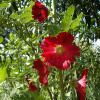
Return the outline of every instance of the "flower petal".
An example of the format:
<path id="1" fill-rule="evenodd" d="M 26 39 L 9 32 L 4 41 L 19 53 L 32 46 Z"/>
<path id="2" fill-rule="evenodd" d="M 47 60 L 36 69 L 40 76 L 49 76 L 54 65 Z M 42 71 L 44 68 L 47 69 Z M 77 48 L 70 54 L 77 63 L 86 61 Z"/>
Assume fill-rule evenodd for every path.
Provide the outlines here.
<path id="1" fill-rule="evenodd" d="M 33 92 L 37 91 L 37 87 L 31 82 L 30 84 L 29 82 L 29 90 Z"/>
<path id="2" fill-rule="evenodd" d="M 81 80 L 80 78 L 77 82 L 77 88 L 76 86 L 77 93 L 79 97 L 79 100 L 85 100 L 86 96 L 86 78 L 88 71 L 87 69 L 84 69 L 82 72 Z"/>
<path id="3" fill-rule="evenodd" d="M 49 72 L 47 66 L 39 59 L 38 59 L 34 61 L 34 67 L 38 72 L 40 84 L 41 83 L 45 85 L 49 84 L 48 83 L 48 78 Z"/>
<path id="4" fill-rule="evenodd" d="M 57 39 L 58 43 L 62 44 L 63 45 L 71 44 L 72 43 L 74 39 L 73 35 L 69 34 L 71 33 L 66 32 L 62 32 L 58 34 Z"/>
<path id="5" fill-rule="evenodd" d="M 32 11 L 32 18 L 35 18 L 33 19 L 40 21 L 38 22 L 43 22 L 47 19 L 48 15 L 48 11 L 47 7 L 44 6 L 41 2 L 37 1 L 36 1 L 34 6 L 33 4 Z"/>

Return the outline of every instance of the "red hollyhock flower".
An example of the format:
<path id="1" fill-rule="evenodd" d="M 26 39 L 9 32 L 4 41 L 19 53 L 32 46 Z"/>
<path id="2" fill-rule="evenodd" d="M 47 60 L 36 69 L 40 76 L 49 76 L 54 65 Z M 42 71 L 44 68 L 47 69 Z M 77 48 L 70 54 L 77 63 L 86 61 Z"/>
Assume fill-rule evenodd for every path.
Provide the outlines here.
<path id="1" fill-rule="evenodd" d="M 32 18 L 35 18 L 33 19 L 40 21 L 38 22 L 43 22 L 47 19 L 48 15 L 48 11 L 47 7 L 44 6 L 41 2 L 37 1 L 36 1 L 34 6 L 33 4 L 32 11 L 32 16 L 33 14 Z"/>
<path id="2" fill-rule="evenodd" d="M 70 33 L 66 32 L 62 32 L 60 33 L 55 37 L 49 36 L 44 39 L 43 40 L 41 44 L 41 48 L 43 52 L 42 55 L 44 58 L 46 63 L 47 63 L 51 66 L 55 66 L 57 68 L 61 70 L 64 70 L 69 68 L 71 63 L 73 63 L 75 61 L 75 57 L 81 56 L 80 55 L 80 51 L 79 47 L 76 46 L 73 42 L 74 38 Z"/>
<path id="3" fill-rule="evenodd" d="M 37 91 L 37 87 L 33 84 L 32 79 L 29 79 L 28 75 L 26 76 L 25 77 L 25 78 L 28 84 L 29 88 L 30 91 L 33 92 Z"/>
<path id="4" fill-rule="evenodd" d="M 78 80 L 76 86 L 77 95 L 79 100 L 85 100 L 86 98 L 86 79 L 88 71 L 87 69 L 84 69 L 82 73 L 81 79 Z"/>
<path id="5" fill-rule="evenodd" d="M 48 83 L 48 78 L 49 72 L 47 66 L 39 59 L 38 59 L 34 61 L 34 68 L 38 71 L 39 77 L 40 84 L 41 83 L 45 85 L 49 84 Z"/>
<path id="6" fill-rule="evenodd" d="M 37 91 L 37 87 L 32 83 L 34 82 L 29 82 L 29 90 L 33 92 Z"/>
<path id="7" fill-rule="evenodd" d="M 37 91 L 37 87 L 33 84 L 32 79 L 29 79 L 29 75 L 25 75 L 25 80 L 27 81 L 29 88 L 30 91 L 33 92 Z"/>

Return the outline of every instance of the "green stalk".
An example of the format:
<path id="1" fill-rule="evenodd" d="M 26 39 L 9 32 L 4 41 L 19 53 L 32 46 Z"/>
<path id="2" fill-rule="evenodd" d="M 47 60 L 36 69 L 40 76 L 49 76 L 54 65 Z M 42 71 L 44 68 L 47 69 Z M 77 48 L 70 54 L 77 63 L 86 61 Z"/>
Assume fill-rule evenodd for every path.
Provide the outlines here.
<path id="1" fill-rule="evenodd" d="M 54 23 L 56 19 L 56 0 L 52 0 L 52 11 L 54 19 Z"/>
<path id="2" fill-rule="evenodd" d="M 59 71 L 59 75 L 60 79 L 59 83 L 61 91 L 61 100 L 65 100 L 65 96 L 64 85 L 63 79 L 64 75 L 63 77 L 63 71 Z"/>
<path id="3" fill-rule="evenodd" d="M 50 92 L 49 87 L 47 87 L 47 90 L 51 100 L 53 100 L 53 97 L 51 91 Z"/>

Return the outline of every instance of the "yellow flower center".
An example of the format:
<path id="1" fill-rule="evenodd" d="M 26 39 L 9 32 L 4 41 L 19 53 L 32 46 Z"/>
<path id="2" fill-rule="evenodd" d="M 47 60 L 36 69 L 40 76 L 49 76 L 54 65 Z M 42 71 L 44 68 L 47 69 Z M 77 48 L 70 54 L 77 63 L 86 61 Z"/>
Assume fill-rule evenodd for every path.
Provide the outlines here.
<path id="1" fill-rule="evenodd" d="M 56 48 L 56 52 L 57 54 L 61 54 L 64 53 L 64 49 L 61 45 L 57 45 Z"/>

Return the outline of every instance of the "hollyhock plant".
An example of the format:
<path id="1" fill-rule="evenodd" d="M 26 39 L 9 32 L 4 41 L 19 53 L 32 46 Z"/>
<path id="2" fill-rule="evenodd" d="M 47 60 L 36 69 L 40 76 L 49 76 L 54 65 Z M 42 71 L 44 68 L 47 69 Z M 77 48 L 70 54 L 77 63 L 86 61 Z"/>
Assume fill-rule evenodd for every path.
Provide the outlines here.
<path id="1" fill-rule="evenodd" d="M 79 47 L 74 44 L 73 42 L 74 38 L 70 33 L 66 32 L 62 32 L 60 33 L 56 36 L 55 37 L 49 36 L 42 40 L 44 41 L 41 42 L 42 56 L 43 57 L 44 57 L 46 63 L 51 66 L 55 66 L 56 68 L 61 70 L 65 70 L 70 68 L 70 64 L 74 62 L 75 61 L 75 57 L 79 57 L 80 55 L 80 51 Z"/>
<path id="2" fill-rule="evenodd" d="M 40 2 L 36 0 L 35 5 L 33 5 L 32 10 L 32 16 L 33 14 L 32 18 L 35 18 L 33 19 L 40 21 L 38 22 L 43 22 L 47 19 L 48 15 L 48 8 L 46 7 Z"/>
<path id="3" fill-rule="evenodd" d="M 88 71 L 87 69 L 84 69 L 82 73 L 82 74 L 81 78 L 77 81 L 76 86 L 77 95 L 79 99 L 80 100 L 86 100 L 86 79 Z"/>
<path id="4" fill-rule="evenodd" d="M 49 72 L 47 66 L 39 59 L 38 59 L 34 61 L 34 68 L 38 71 L 39 77 L 40 84 L 41 83 L 45 85 L 49 84 L 48 83 L 48 78 Z"/>

